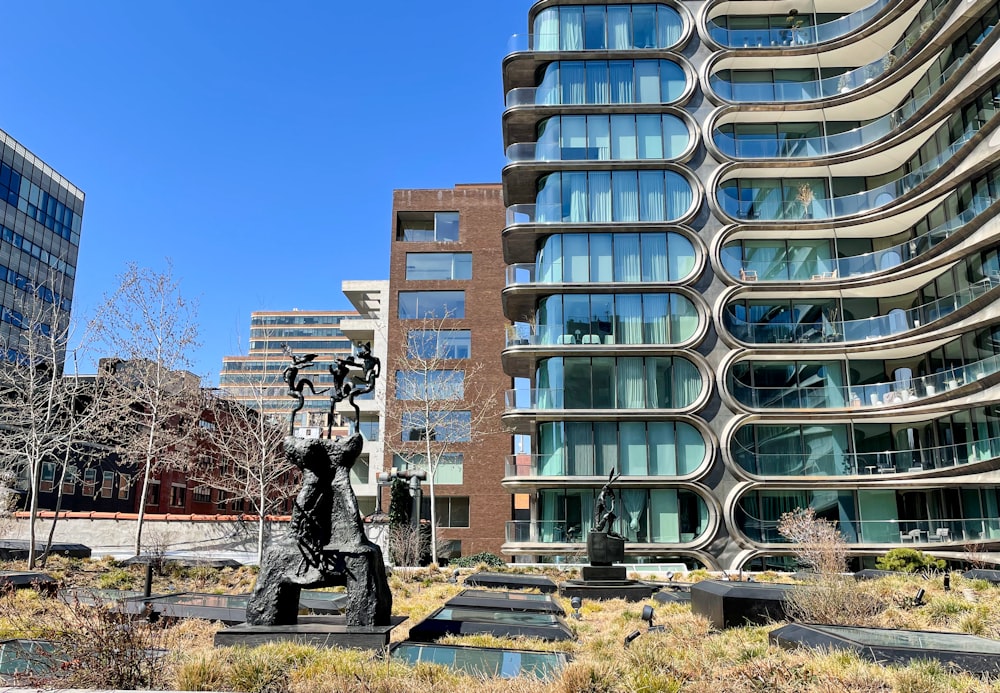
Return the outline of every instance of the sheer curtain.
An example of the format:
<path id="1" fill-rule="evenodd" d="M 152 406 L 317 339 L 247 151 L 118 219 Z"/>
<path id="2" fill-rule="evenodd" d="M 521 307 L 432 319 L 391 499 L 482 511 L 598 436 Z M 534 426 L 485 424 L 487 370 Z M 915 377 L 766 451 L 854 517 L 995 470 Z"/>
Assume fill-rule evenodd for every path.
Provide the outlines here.
<path id="1" fill-rule="evenodd" d="M 633 71 L 634 67 L 632 61 L 610 61 L 610 68 L 611 98 L 612 103 L 633 103 L 634 83 Z"/>
<path id="2" fill-rule="evenodd" d="M 562 177 L 562 200 L 564 212 L 562 220 L 572 222 L 586 222 L 588 211 L 587 188 L 587 173 L 581 172 L 563 172 Z"/>
<path id="3" fill-rule="evenodd" d="M 618 403 L 620 408 L 644 408 L 645 404 L 644 389 L 644 366 L 642 357 L 622 357 L 617 360 L 617 373 Z"/>
<path id="4" fill-rule="evenodd" d="M 670 294 L 644 294 L 643 299 L 644 331 L 645 335 L 644 344 L 667 344 L 679 341 L 668 329 L 668 319 L 669 311 L 668 306 Z"/>
<path id="5" fill-rule="evenodd" d="M 677 43 L 680 37 L 682 22 L 676 11 L 660 4 L 657 8 L 657 43 L 658 47 L 663 48 L 670 47 Z"/>
<path id="6" fill-rule="evenodd" d="M 699 322 L 698 310 L 693 303 L 685 297 L 679 294 L 672 294 L 670 298 L 670 307 L 667 313 L 669 317 L 669 331 L 670 343 L 680 343 L 693 337 L 697 330 Z"/>
<path id="7" fill-rule="evenodd" d="M 566 474 L 573 476 L 590 476 L 594 474 L 594 450 L 591 440 L 591 428 L 589 424 L 577 422 L 566 422 L 566 439 L 570 462 Z"/>
<path id="8" fill-rule="evenodd" d="M 563 475 L 566 467 L 565 462 L 565 445 L 563 437 L 563 424 L 558 422 L 539 424 L 539 476 L 556 476 Z"/>
<path id="9" fill-rule="evenodd" d="M 617 424 L 610 422 L 593 423 L 595 449 L 597 457 L 596 474 L 607 477 L 611 470 L 618 468 L 618 431 Z"/>
<path id="10" fill-rule="evenodd" d="M 670 382 L 670 408 L 681 408 L 686 407 L 693 403 L 702 390 L 702 383 L 700 373 L 692 363 L 683 358 L 675 357 L 671 368 L 667 373 L 667 377 Z"/>
<path id="11" fill-rule="evenodd" d="M 555 173 L 544 177 L 539 182 L 539 188 L 535 199 L 536 205 L 535 216 L 538 223 L 555 222 L 561 221 L 562 216 L 562 198 L 561 185 L 562 179 L 561 174 Z"/>
<path id="12" fill-rule="evenodd" d="M 636 171 L 614 171 L 612 175 L 612 201 L 613 217 L 615 221 L 639 221 L 639 192 Z M 638 258 L 638 247 L 635 254 Z"/>
<path id="13" fill-rule="evenodd" d="M 556 116 L 545 120 L 539 124 L 535 155 L 537 159 L 547 161 L 563 159 L 561 152 L 562 145 L 561 124 L 560 117 Z"/>
<path id="14" fill-rule="evenodd" d="M 608 28 L 609 48 L 613 50 L 625 50 L 632 48 L 631 33 L 631 27 L 630 6 L 615 6 L 608 8 Z"/>
<path id="15" fill-rule="evenodd" d="M 663 221 L 667 219 L 666 213 L 667 201 L 664 197 L 664 176 L 662 171 L 639 171 L 640 209 L 640 221 Z"/>
<path id="16" fill-rule="evenodd" d="M 641 296 L 636 294 L 621 294 L 616 297 L 616 344 L 643 344 L 642 307 Z"/>
<path id="17" fill-rule="evenodd" d="M 587 98 L 585 103 L 592 104 L 605 104 L 610 103 L 609 69 L 606 61 L 587 61 Z"/>
<path id="18" fill-rule="evenodd" d="M 667 238 L 665 233 L 643 233 L 641 239 L 642 279 L 649 282 L 668 282 L 667 253 Z"/>
<path id="19" fill-rule="evenodd" d="M 583 43 L 583 7 L 561 7 L 559 10 L 559 32 L 560 46 L 561 50 L 582 50 L 584 46 Z"/>
<path id="20" fill-rule="evenodd" d="M 559 22 L 559 8 L 552 8 L 541 11 L 535 20 L 534 27 L 534 49 L 540 51 L 554 51 L 559 49 L 559 38 L 558 34 Z"/>
<path id="21" fill-rule="evenodd" d="M 692 190 L 690 185 L 684 177 L 675 172 L 667 171 L 665 175 L 667 206 L 665 220 L 671 220 L 676 219 L 684 215 L 690 208 L 692 204 Z"/>
<path id="22" fill-rule="evenodd" d="M 641 278 L 640 243 L 638 234 L 626 234 L 620 233 L 614 235 L 614 282 L 639 282 Z"/>
<path id="23" fill-rule="evenodd" d="M 536 90 L 535 99 L 535 104 L 546 105 L 560 104 L 561 96 L 560 63 L 551 63 L 546 69 L 543 78 Z"/>
<path id="24" fill-rule="evenodd" d="M 586 74 L 585 67 L 582 61 L 561 62 L 559 72 L 562 91 L 561 104 L 585 104 L 586 90 L 585 78 Z"/>
<path id="25" fill-rule="evenodd" d="M 562 238 L 559 234 L 547 237 L 537 255 L 537 266 L 536 271 L 537 281 L 541 283 L 557 283 L 562 281 Z"/>
<path id="26" fill-rule="evenodd" d="M 588 174 L 589 184 L 589 222 L 611 222 L 612 215 L 611 172 L 593 171 Z"/>
<path id="27" fill-rule="evenodd" d="M 677 281 L 686 277 L 693 271 L 695 263 L 695 254 L 693 244 L 684 236 L 674 233 L 667 234 L 668 251 L 665 256 L 667 260 L 669 280 Z"/>
<path id="28" fill-rule="evenodd" d="M 640 422 L 621 422 L 620 427 L 621 449 L 621 466 L 620 473 L 624 476 L 643 476 L 647 474 L 647 447 L 645 425 Z"/>
<path id="29" fill-rule="evenodd" d="M 678 472 L 676 436 L 673 422 L 651 422 L 647 424 L 650 456 L 650 474 L 662 476 L 676 476 Z"/>
<path id="30" fill-rule="evenodd" d="M 626 538 L 632 541 L 649 541 L 645 519 L 647 493 L 646 489 L 626 489 L 621 491 L 621 498 L 623 509 L 622 517 Z"/>

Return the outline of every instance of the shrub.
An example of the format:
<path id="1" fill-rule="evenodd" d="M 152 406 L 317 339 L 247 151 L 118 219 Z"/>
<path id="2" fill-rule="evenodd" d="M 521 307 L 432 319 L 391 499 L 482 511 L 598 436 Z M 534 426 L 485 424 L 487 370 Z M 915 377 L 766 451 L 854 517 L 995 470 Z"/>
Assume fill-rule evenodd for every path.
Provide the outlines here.
<path id="1" fill-rule="evenodd" d="M 504 568 L 507 564 L 501 557 L 489 552 L 481 552 L 476 554 L 468 556 L 463 556 L 449 561 L 449 564 L 456 567 L 475 567 L 482 563 L 490 568 Z"/>
<path id="2" fill-rule="evenodd" d="M 825 575 L 812 583 L 792 589 L 786 599 L 786 611 L 791 619 L 804 622 L 840 625 L 876 626 L 875 619 L 884 610 L 885 605 L 866 591 L 852 578 L 830 575 Z"/>
<path id="3" fill-rule="evenodd" d="M 946 562 L 942 559 L 937 559 L 914 548 L 899 547 L 891 550 L 877 560 L 876 567 L 883 570 L 907 572 L 911 573 L 935 569 L 940 570 L 945 568 Z"/>
<path id="4" fill-rule="evenodd" d="M 137 582 L 136 576 L 126 568 L 115 568 L 98 576 L 98 586 L 102 589 L 112 589 L 125 590 L 134 588 Z"/>
<path id="5" fill-rule="evenodd" d="M 847 562 L 847 547 L 844 539 L 833 522 L 816 517 L 814 509 L 810 508 L 804 509 L 798 508 L 781 516 L 777 526 L 778 532 L 795 546 L 791 548 L 800 564 L 821 574 L 830 575 L 844 572 Z"/>

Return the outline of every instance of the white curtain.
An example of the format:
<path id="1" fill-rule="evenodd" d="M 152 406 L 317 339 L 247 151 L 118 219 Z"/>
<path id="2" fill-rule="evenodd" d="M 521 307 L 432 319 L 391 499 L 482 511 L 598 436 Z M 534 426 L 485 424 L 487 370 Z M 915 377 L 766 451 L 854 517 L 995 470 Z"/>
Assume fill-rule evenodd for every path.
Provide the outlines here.
<path id="1" fill-rule="evenodd" d="M 558 50 L 559 46 L 558 36 L 559 20 L 559 8 L 551 8 L 541 11 L 535 20 L 534 27 L 534 49 L 538 51 L 553 51 Z"/>
<path id="2" fill-rule="evenodd" d="M 594 450 L 591 440 L 591 430 L 589 424 L 583 423 L 571 423 L 567 422 L 566 427 L 567 448 L 569 453 L 570 464 L 567 471 L 568 475 L 579 476 L 589 476 L 594 474 Z"/>
<path id="3" fill-rule="evenodd" d="M 614 234 L 614 282 L 637 282 L 641 281 L 640 243 L 638 234 Z"/>
<path id="4" fill-rule="evenodd" d="M 573 7 L 563 7 L 559 9 L 559 28 L 560 48 L 567 51 L 583 49 L 583 8 Z"/>
<path id="5" fill-rule="evenodd" d="M 639 221 L 639 193 L 637 171 L 616 171 L 612 173 L 613 209 L 613 217 L 615 221 Z"/>
<path id="6" fill-rule="evenodd" d="M 566 104 L 585 104 L 586 90 L 585 80 L 586 74 L 584 63 L 579 61 L 560 62 L 559 74 L 562 92 L 561 103 Z"/>
<path id="7" fill-rule="evenodd" d="M 564 221 L 575 222 L 586 222 L 588 210 L 587 191 L 587 174 L 582 172 L 563 172 L 562 177 L 562 198 L 564 209 L 568 202 L 568 216 L 564 215 Z"/>
<path id="8" fill-rule="evenodd" d="M 603 61 L 588 61 L 586 65 L 587 79 L 586 101 L 580 103 L 597 104 L 606 104 L 610 102 L 609 70 L 607 62 Z"/>
<path id="9" fill-rule="evenodd" d="M 613 50 L 625 50 L 632 48 L 631 33 L 631 27 L 630 6 L 608 7 L 608 37 L 609 48 Z"/>
<path id="10" fill-rule="evenodd" d="M 610 61 L 610 75 L 612 103 L 624 103 L 626 104 L 634 102 L 634 87 L 633 64 L 631 61 Z"/>
<path id="11" fill-rule="evenodd" d="M 668 372 L 668 377 L 671 382 L 670 408 L 683 408 L 693 403 L 701 391 L 702 385 L 700 373 L 694 365 L 685 359 L 677 357 L 673 359 L 673 366 Z"/>
<path id="12" fill-rule="evenodd" d="M 637 541 L 641 536 L 645 541 L 649 541 L 645 531 L 645 514 L 647 495 L 646 489 L 626 489 L 621 492 L 621 497 L 624 514 L 623 519 L 625 524 L 624 533 L 627 538 L 632 541 Z"/>
<path id="13" fill-rule="evenodd" d="M 660 4 L 657 8 L 657 43 L 658 47 L 663 48 L 671 47 L 679 40 L 682 23 L 680 18 L 676 11 Z"/>
<path id="14" fill-rule="evenodd" d="M 594 444 L 599 463 L 596 468 L 596 473 L 606 477 L 612 469 L 618 469 L 618 433 L 617 424 L 611 422 L 593 423 L 594 433 Z"/>
<path id="15" fill-rule="evenodd" d="M 615 310 L 617 326 L 616 332 L 617 336 L 616 343 L 621 344 L 643 344 L 642 317 L 642 296 L 635 294 L 621 294 L 616 297 L 616 306 Z"/>
<path id="16" fill-rule="evenodd" d="M 666 201 L 664 197 L 664 176 L 662 171 L 638 171 L 641 207 L 640 208 L 640 221 L 663 221 L 667 219 Z"/>
<path id="17" fill-rule="evenodd" d="M 678 475 L 676 434 L 673 422 L 651 422 L 647 424 L 650 453 L 650 475 L 673 476 Z"/>
<path id="18" fill-rule="evenodd" d="M 620 408 L 644 408 L 645 404 L 644 389 L 644 366 L 642 357 L 622 357 L 617 360 L 618 402 Z M 641 325 L 640 327 L 640 339 L 641 337 Z"/>
<path id="19" fill-rule="evenodd" d="M 589 183 L 589 222 L 611 222 L 612 216 L 611 172 L 595 172 L 588 173 Z"/>
<path id="20" fill-rule="evenodd" d="M 690 209 L 692 202 L 692 190 L 690 185 L 684 177 L 677 173 L 668 170 L 665 175 L 667 206 L 665 220 L 677 219 Z"/>
<path id="21" fill-rule="evenodd" d="M 642 273 L 643 281 L 658 282 L 668 281 L 667 258 L 667 239 L 666 234 L 658 233 L 645 233 L 641 235 L 642 255 Z"/>
<path id="22" fill-rule="evenodd" d="M 670 294 L 645 294 L 643 298 L 644 326 L 645 336 L 644 344 L 667 344 L 679 341 L 668 328 L 668 318 L 669 310 L 668 305 Z"/>

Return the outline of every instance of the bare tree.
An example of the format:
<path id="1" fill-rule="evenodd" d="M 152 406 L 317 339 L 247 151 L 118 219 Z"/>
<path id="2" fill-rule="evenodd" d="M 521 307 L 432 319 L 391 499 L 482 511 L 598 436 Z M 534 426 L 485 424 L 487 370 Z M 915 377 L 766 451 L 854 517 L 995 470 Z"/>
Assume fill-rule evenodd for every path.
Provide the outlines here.
<path id="1" fill-rule="evenodd" d="M 138 515 L 134 543 L 135 554 L 141 553 L 143 522 L 151 479 L 157 471 L 173 467 L 182 467 L 189 462 L 201 412 L 200 378 L 185 370 L 190 364 L 189 353 L 198 345 L 194 306 L 183 298 L 170 266 L 162 273 L 130 263 L 120 279 L 118 288 L 106 299 L 92 328 L 111 358 L 102 360 L 99 378 L 105 378 L 123 420 L 117 444 L 122 459 L 141 473 L 143 481 L 138 500 Z"/>
<path id="2" fill-rule="evenodd" d="M 29 567 L 35 567 L 38 555 L 35 541 L 43 465 L 62 466 L 64 477 L 70 459 L 89 451 L 86 442 L 94 431 L 95 415 L 100 406 L 94 403 L 92 384 L 77 378 L 63 378 L 64 362 L 71 331 L 69 314 L 59 293 L 52 288 L 58 284 L 42 282 L 24 287 L 12 309 L 5 309 L 4 331 L 0 338 L 0 348 L 4 357 L 0 363 L 0 458 L 3 462 L 3 474 L 8 482 L 27 485 L 29 521 Z"/>
<path id="3" fill-rule="evenodd" d="M 263 553 L 267 515 L 281 508 L 287 499 L 295 494 L 294 471 L 282 455 L 282 443 L 285 433 L 284 425 L 240 401 L 228 398 L 214 398 L 208 408 L 212 421 L 203 431 L 205 446 L 197 464 L 191 470 L 190 479 L 224 492 L 235 499 L 247 501 L 258 519 L 257 538 L 257 558 L 259 563 Z"/>
<path id="4" fill-rule="evenodd" d="M 813 508 L 797 509 L 781 515 L 777 527 L 779 533 L 794 545 L 793 551 L 799 563 L 812 569 L 822 575 L 838 575 L 846 570 L 848 553 L 846 542 L 834 523 L 817 517 Z"/>
<path id="5" fill-rule="evenodd" d="M 409 468 L 423 469 L 426 473 L 431 525 L 430 545 L 432 561 L 437 563 L 439 550 L 437 528 L 436 487 L 440 480 L 438 476 L 457 453 L 468 445 L 481 442 L 486 436 L 500 432 L 500 392 L 490 389 L 483 374 L 483 366 L 455 358 L 448 342 L 447 316 L 440 318 L 426 318 L 410 325 L 403 347 L 387 382 L 398 412 L 401 429 L 401 436 L 386 436 L 386 450 L 404 459 Z"/>

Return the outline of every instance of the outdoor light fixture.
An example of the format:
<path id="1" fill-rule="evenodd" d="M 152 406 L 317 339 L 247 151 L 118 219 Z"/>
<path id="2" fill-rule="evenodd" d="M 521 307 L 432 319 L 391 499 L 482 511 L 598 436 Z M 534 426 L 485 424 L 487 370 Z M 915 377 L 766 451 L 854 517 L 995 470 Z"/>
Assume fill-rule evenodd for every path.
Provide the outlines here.
<path id="1" fill-rule="evenodd" d="M 951 589 L 951 585 L 950 574 L 946 573 L 943 578 L 943 583 L 944 591 L 949 592 Z"/>
<path id="2" fill-rule="evenodd" d="M 647 623 L 647 632 L 661 632 L 665 629 L 663 625 L 653 625 L 654 615 L 654 610 L 652 606 L 646 605 L 643 608 L 641 615 L 641 619 Z"/>
<path id="3" fill-rule="evenodd" d="M 624 647 L 628 648 L 632 642 L 636 639 L 641 635 L 641 631 L 636 630 L 625 637 L 624 642 Z"/>
<path id="4" fill-rule="evenodd" d="M 582 604 L 582 598 L 578 596 L 571 597 L 571 606 L 574 610 L 572 617 L 577 620 L 583 620 L 580 611 Z"/>
<path id="5" fill-rule="evenodd" d="M 925 591 L 922 587 L 921 589 L 919 589 L 914 598 L 913 601 L 914 606 L 919 606 L 923 605 L 923 601 L 925 593 Z"/>

